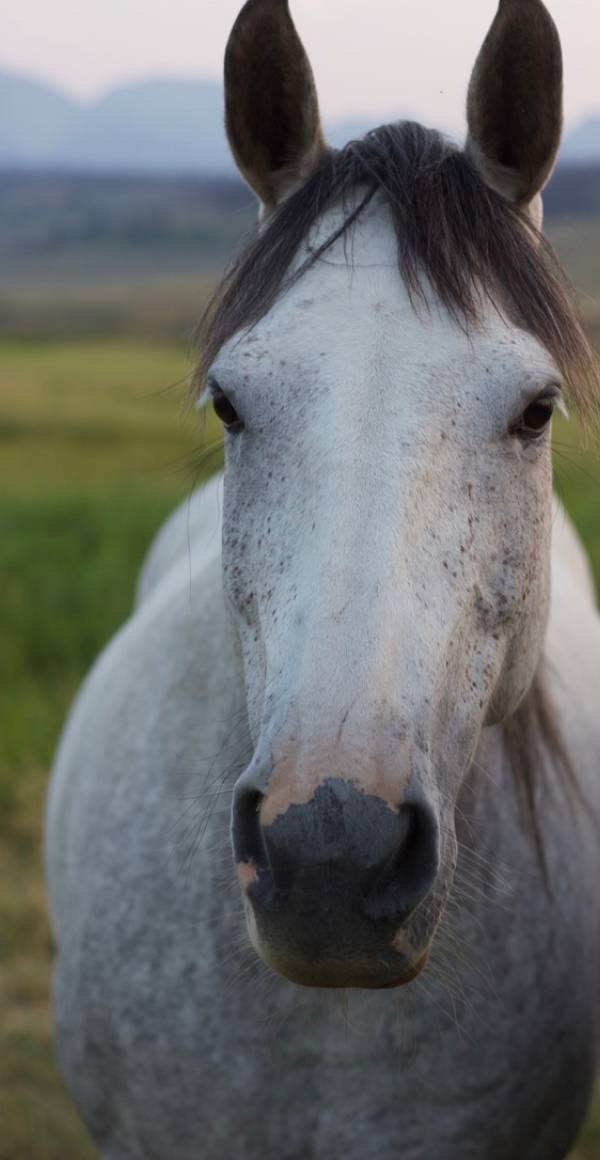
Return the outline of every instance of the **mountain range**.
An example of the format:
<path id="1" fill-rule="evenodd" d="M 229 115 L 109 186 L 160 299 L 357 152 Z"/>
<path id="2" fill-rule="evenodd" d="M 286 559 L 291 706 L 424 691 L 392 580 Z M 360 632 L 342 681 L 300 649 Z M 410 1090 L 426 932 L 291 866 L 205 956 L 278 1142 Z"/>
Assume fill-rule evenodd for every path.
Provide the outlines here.
<path id="1" fill-rule="evenodd" d="M 167 174 L 226 175 L 234 171 L 223 128 L 223 96 L 221 86 L 217 82 L 161 79 L 144 81 L 116 88 L 94 103 L 82 103 L 47 85 L 0 69 L 0 169 L 46 169 L 90 172 L 123 171 Z M 333 144 L 341 144 L 371 127 L 368 122 L 359 119 L 332 126 L 330 135 Z"/>
<path id="2" fill-rule="evenodd" d="M 223 130 L 223 101 L 221 85 L 213 81 L 168 79 L 148 80 L 115 88 L 94 103 L 80 103 L 53 87 L 6 71 L 0 71 L 0 170 L 41 169 L 63 171 L 219 175 L 231 174 L 233 168 Z M 562 159 L 574 165 L 600 161 L 600 116 L 584 122 L 566 136 Z M 335 146 L 365 132 L 373 123 L 359 118 L 327 126 L 329 139 Z"/>

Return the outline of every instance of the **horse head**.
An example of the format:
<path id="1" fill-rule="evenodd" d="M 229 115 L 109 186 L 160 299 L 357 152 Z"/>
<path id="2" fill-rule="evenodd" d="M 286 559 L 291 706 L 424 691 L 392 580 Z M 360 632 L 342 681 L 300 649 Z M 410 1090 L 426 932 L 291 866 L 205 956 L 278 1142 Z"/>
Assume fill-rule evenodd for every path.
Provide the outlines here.
<path id="1" fill-rule="evenodd" d="M 387 987 L 410 981 L 424 966 L 451 887 L 457 856 L 456 805 L 485 728 L 506 723 L 528 695 L 539 667 L 548 617 L 551 514 L 551 419 L 566 390 L 593 374 L 591 357 L 538 230 L 541 191 L 554 166 L 561 134 L 561 50 L 556 30 L 541 0 L 503 0 L 476 65 L 468 94 L 468 139 L 464 151 L 415 124 L 386 126 L 336 152 L 325 144 L 312 70 L 284 0 L 249 0 L 237 20 L 226 53 L 226 115 L 229 140 L 240 170 L 262 202 L 260 234 L 223 284 L 206 317 L 202 377 L 226 432 L 223 550 L 225 593 L 241 655 L 254 757 L 235 787 L 231 830 L 251 941 L 264 961 L 293 981 L 316 986 Z"/>

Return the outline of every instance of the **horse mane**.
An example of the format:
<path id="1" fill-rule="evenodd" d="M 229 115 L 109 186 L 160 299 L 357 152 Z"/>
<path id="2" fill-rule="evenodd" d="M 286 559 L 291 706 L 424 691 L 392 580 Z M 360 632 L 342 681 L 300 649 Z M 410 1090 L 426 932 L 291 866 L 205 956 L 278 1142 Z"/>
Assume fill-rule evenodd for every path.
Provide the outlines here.
<path id="1" fill-rule="evenodd" d="M 552 248 L 520 208 L 487 186 L 468 156 L 439 133 L 408 121 L 381 127 L 337 150 L 327 152 L 314 173 L 268 219 L 228 270 L 204 311 L 198 330 L 200 353 L 193 389 L 201 392 L 217 354 L 239 331 L 258 323 L 271 309 L 277 300 L 339 240 L 351 231 L 376 194 L 387 202 L 396 237 L 399 272 L 415 308 L 428 309 L 427 289 L 429 285 L 456 323 L 466 330 L 479 325 L 485 300 L 518 326 L 535 336 L 551 355 L 563 376 L 566 392 L 584 421 L 594 420 L 600 411 L 600 368 L 577 313 L 573 291 Z M 531 690 L 502 731 L 526 825 L 532 834 L 544 874 L 546 869 L 537 807 L 543 775 L 550 759 L 572 797 L 578 793 L 577 778 L 562 739 L 547 692 L 542 663 Z M 322 216 L 334 206 L 343 208 L 342 224 L 294 270 L 298 251 Z"/>
<path id="2" fill-rule="evenodd" d="M 274 212 L 229 269 L 204 310 L 198 329 L 200 351 L 194 389 L 203 389 L 208 372 L 220 349 L 239 331 L 260 321 L 282 295 L 340 239 L 348 235 L 376 194 L 387 202 L 396 236 L 399 271 L 415 307 L 427 307 L 427 283 L 456 322 L 464 329 L 478 325 L 485 299 L 517 325 L 534 335 L 555 359 L 571 400 L 586 419 L 600 410 L 600 369 L 576 312 L 573 292 L 550 245 L 519 208 L 488 187 L 467 155 L 438 132 L 407 121 L 380 127 L 340 149 L 327 152 L 311 177 Z M 341 225 L 291 273 L 299 249 L 321 217 L 334 206 L 348 207 Z"/>

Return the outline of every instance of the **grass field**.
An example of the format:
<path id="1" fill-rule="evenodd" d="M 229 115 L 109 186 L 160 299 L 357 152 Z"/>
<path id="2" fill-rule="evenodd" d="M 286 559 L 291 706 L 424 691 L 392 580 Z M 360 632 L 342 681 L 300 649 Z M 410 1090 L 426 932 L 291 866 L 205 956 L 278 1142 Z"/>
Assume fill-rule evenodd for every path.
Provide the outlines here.
<path id="1" fill-rule="evenodd" d="M 81 676 L 130 607 L 136 572 L 151 536 L 169 510 L 219 462 L 219 452 L 206 459 L 202 451 L 216 436 L 211 423 L 201 435 L 195 420 L 184 417 L 185 384 L 190 368 L 189 352 L 178 346 L 99 338 L 92 341 L 3 341 L 0 345 L 0 945 L 0 1160 L 90 1160 L 95 1155 L 61 1085 L 53 1063 L 48 989 L 52 950 L 46 918 L 40 851 L 42 809 L 49 764 L 60 725 Z M 562 428 L 557 441 L 559 485 L 584 534 L 600 578 L 600 470 L 594 456 L 577 451 L 573 433 Z M 580 1143 L 576 1160 L 597 1160 L 600 1155 L 600 1105 Z"/>
<path id="2" fill-rule="evenodd" d="M 137 567 L 157 526 L 209 467 L 218 466 L 219 454 L 202 467 L 202 445 L 216 434 L 210 426 L 199 438 L 199 426 L 184 418 L 185 384 L 191 362 L 184 348 L 114 341 L 89 343 L 2 343 L 0 356 L 0 782 L 0 1160 L 86 1160 L 94 1154 L 59 1082 L 52 1057 L 48 987 L 51 955 L 40 864 L 41 817 L 49 763 L 60 724 L 83 672 L 129 610 Z"/>

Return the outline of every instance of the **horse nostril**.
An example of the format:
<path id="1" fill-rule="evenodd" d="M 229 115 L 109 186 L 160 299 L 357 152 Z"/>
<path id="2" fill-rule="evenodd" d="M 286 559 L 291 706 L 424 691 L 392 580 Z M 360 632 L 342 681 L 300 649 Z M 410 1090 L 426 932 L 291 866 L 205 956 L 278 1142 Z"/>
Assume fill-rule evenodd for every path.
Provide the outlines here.
<path id="1" fill-rule="evenodd" d="M 240 788 L 235 795 L 232 822 L 232 833 L 236 862 L 241 865 L 247 865 L 252 864 L 258 872 L 267 865 L 267 858 L 260 820 L 260 810 L 263 799 L 263 795 L 260 791 L 253 789 Z"/>
<path id="2" fill-rule="evenodd" d="M 281 909 L 281 921 L 289 922 L 292 916 L 310 926 L 315 936 L 320 923 L 355 921 L 382 921 L 395 929 L 404 923 L 434 887 L 439 867 L 439 826 L 433 809 L 426 800 L 409 800 L 396 811 L 380 798 L 364 794 L 351 783 L 337 778 L 321 783 L 310 802 L 294 804 L 267 826 L 261 823 L 265 796 L 251 783 L 239 782 L 235 794 L 232 827 L 234 852 L 243 889 L 261 880 L 260 888 L 252 893 L 253 906 L 264 915 L 267 911 Z"/>
<path id="3" fill-rule="evenodd" d="M 439 829 L 433 810 L 427 804 L 407 804 L 402 807 L 400 813 L 403 834 L 402 839 L 393 856 L 387 863 L 368 896 L 368 911 L 374 918 L 395 916 L 404 922 L 431 891 L 439 870 L 440 857 L 439 844 Z"/>

